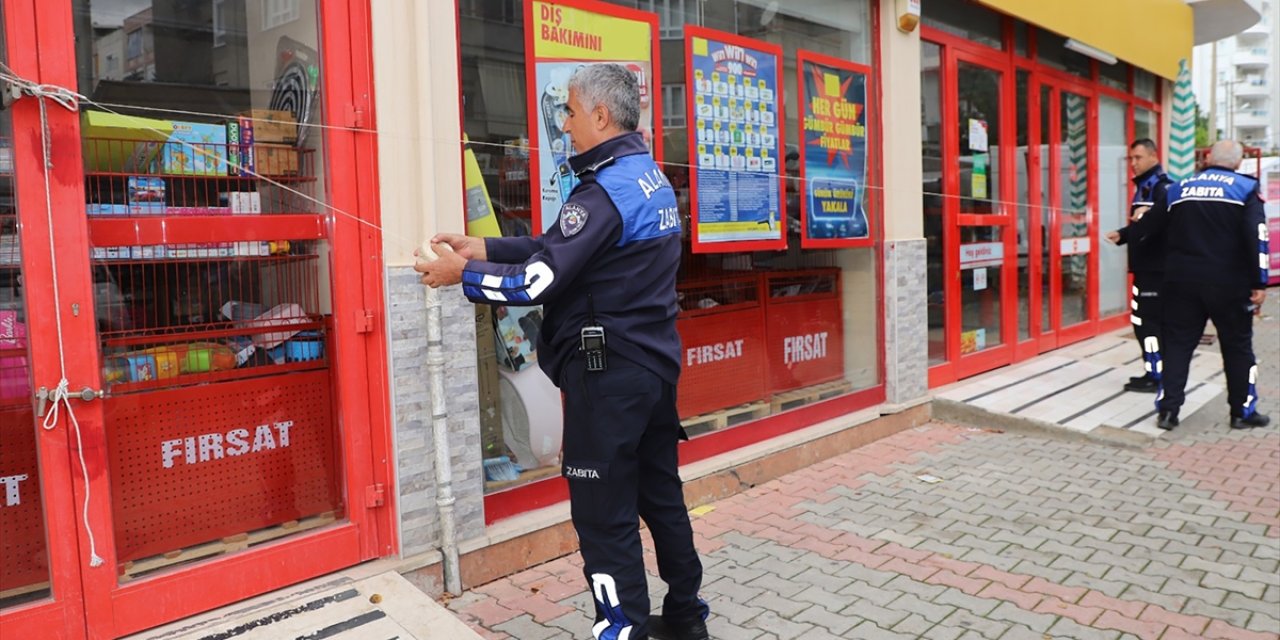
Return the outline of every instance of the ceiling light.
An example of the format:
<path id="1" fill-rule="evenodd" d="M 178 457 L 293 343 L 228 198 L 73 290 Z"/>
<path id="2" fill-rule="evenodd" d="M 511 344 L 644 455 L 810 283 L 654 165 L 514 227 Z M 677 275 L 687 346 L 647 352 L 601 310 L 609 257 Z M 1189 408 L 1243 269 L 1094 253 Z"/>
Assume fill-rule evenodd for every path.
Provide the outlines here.
<path id="1" fill-rule="evenodd" d="M 1074 39 L 1067 39 L 1064 46 L 1068 49 L 1084 55 L 1109 65 L 1113 65 L 1117 63 L 1117 58 L 1113 55 L 1102 50 L 1083 43 Z"/>

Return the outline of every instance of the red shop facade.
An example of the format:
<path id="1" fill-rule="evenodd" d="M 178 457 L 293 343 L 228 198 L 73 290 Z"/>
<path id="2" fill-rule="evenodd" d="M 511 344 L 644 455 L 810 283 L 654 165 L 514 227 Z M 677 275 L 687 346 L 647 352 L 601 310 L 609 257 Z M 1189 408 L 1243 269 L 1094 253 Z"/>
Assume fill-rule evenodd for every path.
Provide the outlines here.
<path id="1" fill-rule="evenodd" d="M 393 486 L 382 299 L 376 182 L 356 177 L 376 175 L 368 2 L 210 3 L 193 12 L 188 4 L 14 0 L 3 4 L 4 111 L 0 113 L 0 501 L 0 627 L 5 638 L 116 638 L 397 551 L 393 504 L 383 488 Z"/>

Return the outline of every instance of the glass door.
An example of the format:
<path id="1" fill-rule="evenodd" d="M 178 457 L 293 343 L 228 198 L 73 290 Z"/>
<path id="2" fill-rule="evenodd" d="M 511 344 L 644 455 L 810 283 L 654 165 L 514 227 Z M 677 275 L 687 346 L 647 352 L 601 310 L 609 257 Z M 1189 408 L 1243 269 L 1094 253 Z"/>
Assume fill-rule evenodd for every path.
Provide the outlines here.
<path id="1" fill-rule="evenodd" d="M 36 381 L 57 381 L 59 362 L 53 355 L 56 333 L 40 329 L 54 325 L 55 300 L 51 295 L 50 223 L 45 195 L 46 174 L 41 163 L 43 152 L 40 135 L 14 135 L 14 131 L 41 132 L 39 108 L 32 99 L 22 99 L 0 110 L 0 638 L 84 638 L 85 630 L 79 553 L 73 503 L 72 472 L 68 465 L 69 431 L 64 424 L 45 429 L 35 398 Z M 34 3 L 18 1 L 0 4 L 0 71 L 35 83 L 40 79 L 35 43 Z"/>

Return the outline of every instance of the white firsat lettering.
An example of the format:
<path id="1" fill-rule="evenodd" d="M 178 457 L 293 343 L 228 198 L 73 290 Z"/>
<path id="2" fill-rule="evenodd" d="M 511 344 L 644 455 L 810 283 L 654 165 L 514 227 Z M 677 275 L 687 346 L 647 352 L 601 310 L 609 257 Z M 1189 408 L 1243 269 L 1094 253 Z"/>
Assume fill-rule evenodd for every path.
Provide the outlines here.
<path id="1" fill-rule="evenodd" d="M 815 360 L 827 357 L 827 342 L 828 332 L 817 333 L 795 336 L 784 337 L 784 363 L 790 365 L 795 363 Z"/>
<path id="2" fill-rule="evenodd" d="M 21 505 L 20 484 L 29 478 L 29 474 L 16 474 L 18 475 L 0 476 L 0 485 L 3 485 L 5 497 L 3 506 L 8 507 Z"/>
<path id="3" fill-rule="evenodd" d="M 250 429 L 240 428 L 232 429 L 225 433 L 217 432 L 176 439 L 166 440 L 160 443 L 162 464 L 163 468 L 173 468 L 179 460 L 191 465 L 232 457 L 289 447 L 291 443 L 290 430 L 294 425 L 294 421 L 283 421 L 253 427 L 253 438 L 250 442 Z"/>
<path id="4" fill-rule="evenodd" d="M 741 357 L 743 353 L 744 339 L 739 339 L 715 344 L 690 347 L 686 349 L 686 366 L 716 362 Z"/>

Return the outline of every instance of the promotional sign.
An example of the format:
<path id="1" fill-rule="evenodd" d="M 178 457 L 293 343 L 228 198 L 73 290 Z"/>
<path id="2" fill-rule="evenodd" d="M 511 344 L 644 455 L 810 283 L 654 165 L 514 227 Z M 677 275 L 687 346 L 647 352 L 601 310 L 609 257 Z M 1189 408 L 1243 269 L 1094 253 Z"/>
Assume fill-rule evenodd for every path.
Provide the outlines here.
<path id="1" fill-rule="evenodd" d="M 689 124 L 690 194 L 692 249 L 695 253 L 729 252 L 786 248 L 785 205 L 783 191 L 783 114 L 779 64 L 783 55 L 779 46 L 700 27 L 685 26 L 687 88 L 687 120 Z"/>
<path id="2" fill-rule="evenodd" d="M 567 115 L 568 83 L 573 72 L 582 66 L 594 63 L 619 63 L 635 73 L 640 85 L 641 109 L 638 128 L 652 148 L 654 139 L 661 140 L 658 94 L 652 80 L 659 77 L 656 57 L 658 21 L 657 14 L 622 8 L 590 0 L 535 0 L 526 4 L 526 69 L 530 130 L 530 171 L 533 229 L 535 235 L 546 231 L 556 220 L 561 207 L 577 182 L 567 160 L 575 154 L 569 136 L 562 128 Z M 661 144 L 654 149 L 655 158 L 660 161 Z"/>
<path id="3" fill-rule="evenodd" d="M 801 200 L 802 247 L 824 248 L 869 246 L 872 242 L 867 209 L 868 195 L 866 187 L 868 154 L 867 92 L 870 70 L 866 67 L 800 50 L 798 54 L 802 140 L 800 147 L 800 175 L 803 192 Z"/>
<path id="4" fill-rule="evenodd" d="M 1270 258 L 1269 273 L 1269 284 L 1275 284 L 1280 283 L 1280 171 L 1270 171 L 1265 174 L 1264 180 L 1265 184 L 1264 191 L 1265 195 L 1264 206 L 1270 238 L 1269 247 Z"/>

